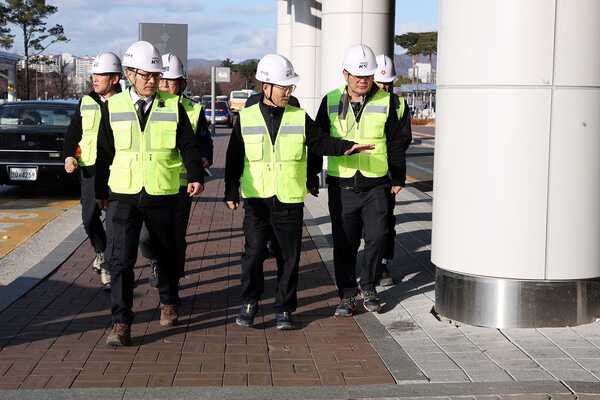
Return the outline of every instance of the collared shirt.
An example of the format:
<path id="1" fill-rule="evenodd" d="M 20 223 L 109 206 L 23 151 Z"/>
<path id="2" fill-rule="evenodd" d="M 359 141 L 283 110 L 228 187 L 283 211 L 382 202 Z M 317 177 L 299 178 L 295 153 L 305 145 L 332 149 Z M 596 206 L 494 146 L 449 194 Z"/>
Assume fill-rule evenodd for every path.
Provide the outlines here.
<path id="1" fill-rule="evenodd" d="M 149 96 L 145 98 L 142 99 L 135 90 L 130 90 L 130 95 L 133 103 L 137 111 L 137 104 L 136 104 L 139 99 L 144 100 L 146 104 L 144 106 L 144 113 L 146 113 L 150 107 L 154 99 L 155 95 Z"/>

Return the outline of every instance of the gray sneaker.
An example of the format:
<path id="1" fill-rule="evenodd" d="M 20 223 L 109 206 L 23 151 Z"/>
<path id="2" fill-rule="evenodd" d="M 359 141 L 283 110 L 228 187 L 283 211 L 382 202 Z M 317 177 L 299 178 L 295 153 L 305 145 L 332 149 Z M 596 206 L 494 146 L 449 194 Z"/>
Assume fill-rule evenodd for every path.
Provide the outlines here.
<path id="1" fill-rule="evenodd" d="M 280 330 L 293 330 L 295 327 L 293 322 L 291 313 L 289 312 L 284 312 L 280 313 L 276 313 L 276 321 L 277 329 Z"/>
<path id="2" fill-rule="evenodd" d="M 104 257 L 104 252 L 98 252 L 93 262 L 92 267 L 92 271 L 96 274 L 101 274 L 101 267 L 105 260 Z"/>
<path id="3" fill-rule="evenodd" d="M 109 270 L 106 268 L 101 268 L 101 273 L 102 289 L 105 290 L 110 290 L 111 288 L 111 279 Z"/>
<path id="4" fill-rule="evenodd" d="M 384 268 L 380 279 L 379 284 L 384 287 L 391 286 L 395 283 L 391 276 L 390 276 L 388 271 L 384 263 Z"/>

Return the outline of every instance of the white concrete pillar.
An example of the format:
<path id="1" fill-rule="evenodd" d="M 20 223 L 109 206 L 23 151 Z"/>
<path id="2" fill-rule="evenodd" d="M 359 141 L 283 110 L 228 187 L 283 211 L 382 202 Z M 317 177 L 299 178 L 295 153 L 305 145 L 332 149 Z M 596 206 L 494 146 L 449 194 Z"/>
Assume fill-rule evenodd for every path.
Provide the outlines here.
<path id="1" fill-rule="evenodd" d="M 300 75 L 301 79 L 294 94 L 299 100 L 301 105 L 313 119 L 316 117 L 317 110 L 320 103 L 321 47 L 321 0 L 294 0 L 292 10 L 292 30 L 291 56 L 290 60 L 294 66 L 296 72 Z"/>
<path id="2" fill-rule="evenodd" d="M 322 14 L 321 79 L 320 95 L 323 96 L 344 83 L 342 72 L 342 65 L 343 57 L 347 49 L 356 43 L 362 43 L 368 46 L 377 54 L 383 53 L 393 55 L 395 7 L 395 0 L 322 0 L 323 5 Z"/>
<path id="3" fill-rule="evenodd" d="M 588 323 L 600 315 L 600 177 L 600 48 L 597 43 L 600 38 L 600 2 L 593 0 L 543 0 L 488 2 L 476 0 L 439 1 L 438 78 L 432 249 L 432 260 L 438 268 L 436 279 L 436 310 L 449 318 L 478 325 L 501 327 L 560 326 Z"/>
<path id="4" fill-rule="evenodd" d="M 292 0 L 277 0 L 277 54 L 282 55 L 291 60 L 291 45 L 292 41 L 291 36 L 292 12 Z"/>

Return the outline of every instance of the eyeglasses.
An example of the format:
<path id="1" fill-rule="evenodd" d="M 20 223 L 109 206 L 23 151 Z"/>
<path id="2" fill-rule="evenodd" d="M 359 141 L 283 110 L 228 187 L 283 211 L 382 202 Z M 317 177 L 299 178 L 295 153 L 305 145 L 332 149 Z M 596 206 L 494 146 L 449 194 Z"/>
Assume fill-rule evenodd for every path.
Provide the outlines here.
<path id="1" fill-rule="evenodd" d="M 160 81 L 160 85 L 163 85 L 171 87 L 176 87 L 177 83 L 178 83 L 177 80 L 168 79 L 162 78 Z"/>
<path id="2" fill-rule="evenodd" d="M 149 82 L 151 78 L 154 78 L 155 81 L 159 81 L 161 77 L 161 73 L 160 72 L 148 73 L 143 73 L 138 70 L 136 70 L 135 73 L 142 79 L 147 82 L 148 80 Z"/>
<path id="3" fill-rule="evenodd" d="M 358 76 L 351 74 L 348 71 L 348 75 L 358 81 L 360 80 L 369 81 L 373 80 L 374 79 L 374 75 L 362 76 Z"/>
<path id="4" fill-rule="evenodd" d="M 294 92 L 296 88 L 296 85 L 282 86 L 274 84 L 273 86 L 276 87 L 281 90 L 285 93 L 290 94 Z"/>

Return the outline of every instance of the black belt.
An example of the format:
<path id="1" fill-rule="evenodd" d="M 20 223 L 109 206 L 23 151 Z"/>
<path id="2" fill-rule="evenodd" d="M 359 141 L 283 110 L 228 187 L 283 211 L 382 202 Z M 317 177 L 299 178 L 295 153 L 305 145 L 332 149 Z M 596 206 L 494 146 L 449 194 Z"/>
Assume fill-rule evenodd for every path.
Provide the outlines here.
<path id="1" fill-rule="evenodd" d="M 362 188 L 352 187 L 347 185 L 341 184 L 338 183 L 338 186 L 343 189 L 346 190 L 356 193 L 362 193 L 367 192 L 372 188 Z"/>

